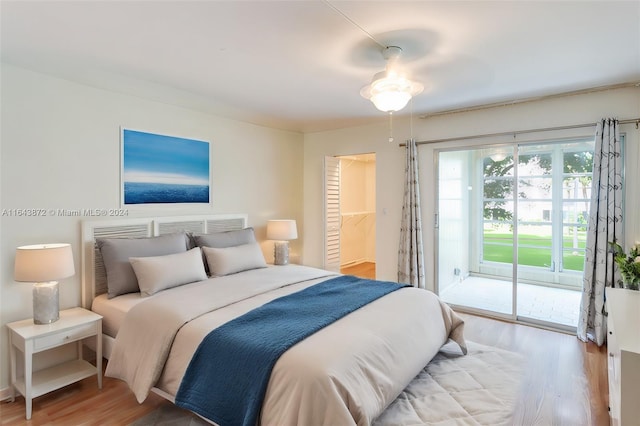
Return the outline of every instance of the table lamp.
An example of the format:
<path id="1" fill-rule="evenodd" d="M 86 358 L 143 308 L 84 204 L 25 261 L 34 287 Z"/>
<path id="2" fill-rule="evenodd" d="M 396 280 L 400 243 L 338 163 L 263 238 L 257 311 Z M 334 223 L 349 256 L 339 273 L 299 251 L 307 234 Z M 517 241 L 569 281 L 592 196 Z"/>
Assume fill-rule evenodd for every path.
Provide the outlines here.
<path id="1" fill-rule="evenodd" d="M 49 324 L 59 320 L 59 293 L 57 280 L 75 275 L 72 250 L 70 244 L 62 243 L 45 244 L 22 246 L 17 248 L 14 269 L 14 280 L 20 282 L 33 282 L 33 315 L 35 324 Z"/>
<path id="2" fill-rule="evenodd" d="M 297 235 L 296 220 L 269 220 L 267 223 L 267 239 L 274 240 L 274 265 L 285 265 L 289 263 L 289 240 L 297 239 Z"/>

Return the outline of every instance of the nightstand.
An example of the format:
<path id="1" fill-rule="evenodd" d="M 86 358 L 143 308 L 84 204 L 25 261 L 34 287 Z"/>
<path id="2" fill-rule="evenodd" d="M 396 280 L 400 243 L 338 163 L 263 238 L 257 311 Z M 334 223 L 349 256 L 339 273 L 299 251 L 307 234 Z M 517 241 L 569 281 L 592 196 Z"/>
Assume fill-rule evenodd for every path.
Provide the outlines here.
<path id="1" fill-rule="evenodd" d="M 32 413 L 32 399 L 96 374 L 97 375 L 98 387 L 102 389 L 102 316 L 82 308 L 74 308 L 60 311 L 60 319 L 54 323 L 43 325 L 35 325 L 32 319 L 14 322 L 7 324 L 9 331 L 12 403 L 15 399 L 16 390 L 25 397 L 26 409 L 26 419 L 30 420 Z M 32 362 L 33 354 L 61 346 L 73 342 L 77 342 L 77 359 L 53 366 L 34 373 L 32 369 Z M 82 358 L 82 340 L 92 336 L 96 337 L 96 367 Z M 17 362 L 18 352 L 22 352 L 24 364 L 24 377 L 17 377 Z"/>

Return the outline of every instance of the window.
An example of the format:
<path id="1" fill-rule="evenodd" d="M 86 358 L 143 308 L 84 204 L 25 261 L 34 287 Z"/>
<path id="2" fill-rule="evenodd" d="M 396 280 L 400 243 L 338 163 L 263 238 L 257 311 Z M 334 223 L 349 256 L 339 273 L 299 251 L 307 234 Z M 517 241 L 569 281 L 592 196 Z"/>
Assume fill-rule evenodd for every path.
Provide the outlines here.
<path id="1" fill-rule="evenodd" d="M 592 175 L 594 142 L 590 139 L 516 146 L 516 151 L 502 157 L 488 156 L 482 158 L 481 179 L 483 191 L 482 207 L 482 240 L 480 254 L 480 263 L 513 264 L 514 227 L 517 223 L 517 263 L 531 273 L 530 278 L 537 272 L 546 271 L 557 274 L 581 272 L 583 268 L 586 236 L 586 231 Z M 538 275 L 538 279 L 562 283 L 562 279 Z M 570 280 L 572 284 L 578 284 L 580 280 Z M 519 276 L 526 278 L 526 272 Z M 517 170 L 513 167 L 517 160 Z"/>

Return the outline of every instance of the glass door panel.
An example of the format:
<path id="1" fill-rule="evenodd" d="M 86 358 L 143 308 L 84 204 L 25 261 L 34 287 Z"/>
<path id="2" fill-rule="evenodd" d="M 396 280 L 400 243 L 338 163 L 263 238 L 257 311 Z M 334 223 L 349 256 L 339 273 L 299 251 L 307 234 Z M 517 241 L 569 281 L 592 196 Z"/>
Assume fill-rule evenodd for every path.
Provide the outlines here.
<path id="1" fill-rule="evenodd" d="M 446 302 L 456 306 L 513 317 L 513 273 L 514 239 L 513 225 L 514 211 L 514 167 L 512 150 L 502 149 L 471 149 L 438 153 L 438 227 L 437 231 L 438 275 L 437 283 L 439 296 Z"/>
<path id="2" fill-rule="evenodd" d="M 593 141 L 573 141 L 518 146 L 517 199 L 518 226 L 517 317 L 527 321 L 570 327 L 577 325 L 585 246 L 592 163 Z"/>

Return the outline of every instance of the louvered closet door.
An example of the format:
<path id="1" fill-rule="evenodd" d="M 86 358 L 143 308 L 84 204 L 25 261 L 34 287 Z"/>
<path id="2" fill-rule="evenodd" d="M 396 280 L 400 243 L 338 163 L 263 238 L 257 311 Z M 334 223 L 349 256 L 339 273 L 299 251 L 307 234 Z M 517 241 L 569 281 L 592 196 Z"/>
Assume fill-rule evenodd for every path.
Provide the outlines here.
<path id="1" fill-rule="evenodd" d="M 337 272 L 340 272 L 340 159 L 333 157 L 325 157 L 325 173 L 324 185 L 325 203 L 324 207 L 325 219 L 325 246 L 324 269 Z"/>

